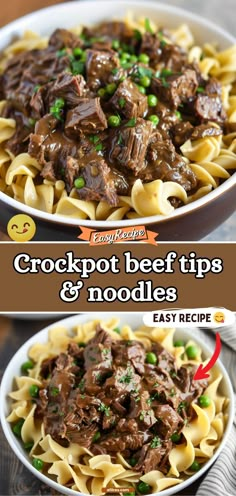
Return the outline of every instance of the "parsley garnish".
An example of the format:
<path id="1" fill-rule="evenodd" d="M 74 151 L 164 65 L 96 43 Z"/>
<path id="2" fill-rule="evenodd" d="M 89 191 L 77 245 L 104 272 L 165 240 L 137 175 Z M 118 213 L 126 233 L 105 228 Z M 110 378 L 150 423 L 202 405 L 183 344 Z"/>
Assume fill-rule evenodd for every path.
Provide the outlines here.
<path id="1" fill-rule="evenodd" d="M 119 380 L 120 383 L 124 383 L 129 384 L 131 382 L 133 375 L 133 371 L 131 367 L 128 367 L 127 372 L 126 374 L 122 376 Z"/>
<path id="2" fill-rule="evenodd" d="M 184 401 L 180 402 L 180 403 L 177 410 L 179 414 L 180 413 L 181 413 L 183 409 L 185 409 L 187 405 L 188 404 Z"/>
<path id="3" fill-rule="evenodd" d="M 151 442 L 150 447 L 152 448 L 156 448 L 160 446 L 161 445 L 161 441 L 159 437 L 157 436 L 155 436 Z"/>
<path id="4" fill-rule="evenodd" d="M 150 21 L 147 17 L 145 20 L 145 28 L 146 32 L 148 32 L 152 34 L 154 33 L 154 32 L 151 26 Z"/>
<path id="5" fill-rule="evenodd" d="M 119 98 L 118 104 L 119 102 L 119 107 L 124 108 L 125 107 L 126 101 L 125 99 L 121 97 L 122 98 Z"/>
<path id="6" fill-rule="evenodd" d="M 135 127 L 136 123 L 136 118 L 133 118 L 129 120 L 125 125 L 125 127 Z"/>
<path id="7" fill-rule="evenodd" d="M 102 402 L 101 402 L 98 408 L 99 411 L 105 413 L 105 414 L 108 418 L 110 415 L 110 408 L 107 406 Z"/>
<path id="8" fill-rule="evenodd" d="M 59 388 L 55 387 L 51 387 L 53 388 L 50 388 L 50 392 L 52 396 L 57 396 L 59 393 Z"/>

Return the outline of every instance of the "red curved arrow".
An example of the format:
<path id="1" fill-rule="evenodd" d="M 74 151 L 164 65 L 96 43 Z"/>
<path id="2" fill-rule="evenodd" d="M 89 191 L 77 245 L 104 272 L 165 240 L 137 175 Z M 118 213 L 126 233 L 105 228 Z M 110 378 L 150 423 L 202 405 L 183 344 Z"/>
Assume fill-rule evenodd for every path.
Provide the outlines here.
<path id="1" fill-rule="evenodd" d="M 218 358 L 220 354 L 221 348 L 221 343 L 220 334 L 216 332 L 216 343 L 215 350 L 212 357 L 206 365 L 200 364 L 194 375 L 193 380 L 201 380 L 209 378 L 209 373 L 208 373 L 215 363 Z"/>

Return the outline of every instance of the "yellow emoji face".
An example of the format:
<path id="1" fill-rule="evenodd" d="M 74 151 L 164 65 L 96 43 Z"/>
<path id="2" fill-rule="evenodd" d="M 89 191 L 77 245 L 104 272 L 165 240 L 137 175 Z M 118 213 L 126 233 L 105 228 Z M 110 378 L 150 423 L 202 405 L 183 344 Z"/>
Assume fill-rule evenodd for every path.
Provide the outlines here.
<path id="1" fill-rule="evenodd" d="M 219 311 L 220 312 L 216 312 L 213 317 L 214 321 L 217 323 L 224 323 L 225 319 L 225 317 L 224 313 Z"/>
<path id="2" fill-rule="evenodd" d="M 10 219 L 7 226 L 7 230 L 9 237 L 13 240 L 17 242 L 23 242 L 30 241 L 34 236 L 36 231 L 36 227 L 35 223 L 33 219 L 27 215 L 23 214 L 19 214 L 17 215 L 16 215 Z"/>

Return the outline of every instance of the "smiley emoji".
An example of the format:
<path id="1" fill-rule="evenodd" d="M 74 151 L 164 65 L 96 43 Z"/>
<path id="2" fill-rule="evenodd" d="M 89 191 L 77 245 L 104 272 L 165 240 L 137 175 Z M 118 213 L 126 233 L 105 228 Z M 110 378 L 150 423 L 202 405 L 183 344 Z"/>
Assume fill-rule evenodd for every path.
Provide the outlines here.
<path id="1" fill-rule="evenodd" d="M 214 321 L 219 324 L 220 323 L 224 323 L 225 319 L 225 317 L 224 313 L 219 311 L 220 312 L 216 312 L 213 316 Z"/>
<path id="2" fill-rule="evenodd" d="M 7 226 L 7 230 L 9 237 L 13 240 L 17 242 L 23 242 L 30 241 L 34 236 L 36 231 L 36 227 L 35 223 L 33 219 L 27 215 L 23 214 L 19 214 L 17 215 L 16 215 L 10 219 Z"/>

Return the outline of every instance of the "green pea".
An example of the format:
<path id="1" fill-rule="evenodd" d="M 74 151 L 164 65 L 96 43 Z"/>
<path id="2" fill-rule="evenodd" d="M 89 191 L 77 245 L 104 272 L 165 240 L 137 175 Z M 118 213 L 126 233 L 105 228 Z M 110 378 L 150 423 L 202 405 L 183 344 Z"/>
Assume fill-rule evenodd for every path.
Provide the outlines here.
<path id="1" fill-rule="evenodd" d="M 106 95 L 106 89 L 104 88 L 100 88 L 98 91 L 98 96 L 102 98 Z"/>
<path id="2" fill-rule="evenodd" d="M 155 115 L 152 115 L 148 117 L 148 120 L 151 121 L 154 126 L 157 126 L 159 122 L 159 117 Z"/>
<path id="3" fill-rule="evenodd" d="M 109 95 L 113 95 L 116 90 L 117 87 L 115 83 L 111 83 L 106 86 L 106 91 Z"/>
<path id="4" fill-rule="evenodd" d="M 211 398 L 209 396 L 205 395 L 201 395 L 198 399 L 198 404 L 203 408 L 208 408 L 206 407 L 210 406 L 211 402 Z"/>
<path id="5" fill-rule="evenodd" d="M 191 471 L 197 472 L 200 468 L 200 463 L 199 465 L 198 461 L 195 460 L 190 467 L 189 467 Z"/>
<path id="6" fill-rule="evenodd" d="M 176 115 L 178 119 L 182 120 L 182 116 L 180 112 L 179 111 L 175 111 L 175 115 Z"/>
<path id="7" fill-rule="evenodd" d="M 177 433 L 173 433 L 171 437 L 171 441 L 175 443 L 178 443 L 180 441 L 181 435 L 182 434 L 180 434 L 176 432 Z"/>
<path id="8" fill-rule="evenodd" d="M 34 363 L 30 360 L 29 360 L 25 362 L 21 365 L 21 370 L 23 373 L 27 373 L 30 368 L 31 370 L 34 366 Z"/>
<path id="9" fill-rule="evenodd" d="M 32 398 L 37 398 L 39 394 L 39 387 L 37 385 L 33 384 L 32 384 L 29 389 L 29 393 Z"/>
<path id="10" fill-rule="evenodd" d="M 130 59 L 131 55 L 127 52 L 122 52 L 121 55 L 121 60 L 126 61 Z"/>
<path id="11" fill-rule="evenodd" d="M 138 484 L 138 486 L 137 487 L 139 492 L 142 494 L 150 494 L 152 491 L 152 487 L 148 484 L 142 481 Z"/>
<path id="12" fill-rule="evenodd" d="M 78 189 L 82 189 L 85 185 L 85 181 L 83 177 L 79 177 L 75 179 L 74 184 L 75 188 Z"/>
<path id="13" fill-rule="evenodd" d="M 196 346 L 192 345 L 191 345 L 189 346 L 188 346 L 186 350 L 187 356 L 190 359 L 195 359 L 197 357 L 198 353 L 198 348 Z"/>
<path id="14" fill-rule="evenodd" d="M 73 54 L 76 58 L 77 56 L 79 57 L 83 54 L 83 50 L 79 47 L 76 47 L 75 49 L 74 47 Z"/>
<path id="15" fill-rule="evenodd" d="M 158 102 L 158 98 L 154 95 L 153 94 L 149 94 L 148 97 L 148 106 L 150 107 L 154 107 L 156 106 Z"/>
<path id="16" fill-rule="evenodd" d="M 140 80 L 140 84 L 144 87 L 146 88 L 150 86 L 151 82 L 151 79 L 147 76 L 143 76 Z"/>
<path id="17" fill-rule="evenodd" d="M 137 85 L 137 87 L 142 94 L 146 94 L 146 90 L 143 86 L 139 85 Z"/>
<path id="18" fill-rule="evenodd" d="M 136 465 L 137 461 L 138 460 L 134 457 L 131 457 L 129 461 L 129 464 L 133 467 Z"/>
<path id="19" fill-rule="evenodd" d="M 43 468 L 44 463 L 41 459 L 37 458 L 34 458 L 32 463 L 33 467 L 39 471 L 41 471 Z"/>
<path id="20" fill-rule="evenodd" d="M 184 347 L 185 345 L 184 341 L 182 340 L 176 340 L 174 343 L 174 347 Z"/>
<path id="21" fill-rule="evenodd" d="M 146 64 L 148 64 L 150 60 L 150 58 L 147 54 L 143 53 L 139 55 L 138 60 L 140 62 Z"/>
<path id="22" fill-rule="evenodd" d="M 12 430 L 16 437 L 21 438 L 21 433 L 22 427 L 24 423 L 24 419 L 20 419 L 13 427 Z"/>
<path id="23" fill-rule="evenodd" d="M 150 352 L 149 351 L 146 355 L 146 361 L 147 363 L 155 365 L 157 362 L 157 358 L 155 354 L 156 353 Z"/>
<path id="24" fill-rule="evenodd" d="M 113 40 L 112 43 L 112 47 L 114 50 L 118 50 L 120 48 L 120 44 L 119 40 Z"/>
<path id="25" fill-rule="evenodd" d="M 138 61 L 138 57 L 134 55 L 131 55 L 130 60 L 129 58 L 130 63 L 136 63 Z"/>
<path id="26" fill-rule="evenodd" d="M 31 451 L 32 447 L 33 449 L 34 443 L 33 442 L 29 442 L 24 444 L 24 449 L 28 451 Z"/>
<path id="27" fill-rule="evenodd" d="M 79 341 L 78 346 L 81 347 L 85 348 L 86 346 L 87 345 L 83 342 L 80 342 Z"/>
<path id="28" fill-rule="evenodd" d="M 113 115 L 108 118 L 108 125 L 111 127 L 118 127 L 120 124 L 121 120 L 119 116 Z"/>
<path id="29" fill-rule="evenodd" d="M 92 439 L 93 442 L 95 442 L 99 440 L 101 436 L 101 434 L 98 430 L 98 432 L 96 432 Z"/>

